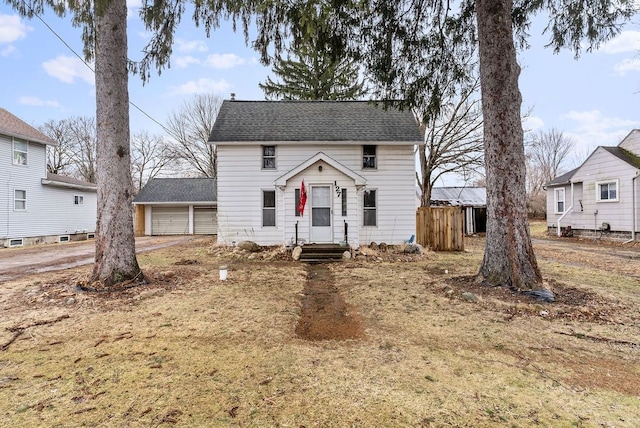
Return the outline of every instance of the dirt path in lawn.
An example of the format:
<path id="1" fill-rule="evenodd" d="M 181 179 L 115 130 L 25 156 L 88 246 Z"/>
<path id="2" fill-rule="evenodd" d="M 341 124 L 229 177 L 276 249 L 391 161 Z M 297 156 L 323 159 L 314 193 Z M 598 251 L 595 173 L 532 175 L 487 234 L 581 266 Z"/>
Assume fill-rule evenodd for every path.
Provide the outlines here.
<path id="1" fill-rule="evenodd" d="M 361 318 L 356 309 L 346 303 L 336 286 L 334 277 L 328 266 L 321 264 L 307 264 L 307 279 L 301 300 L 302 304 L 301 315 L 295 331 L 298 337 L 313 341 L 359 339 L 364 338 L 364 330 Z"/>

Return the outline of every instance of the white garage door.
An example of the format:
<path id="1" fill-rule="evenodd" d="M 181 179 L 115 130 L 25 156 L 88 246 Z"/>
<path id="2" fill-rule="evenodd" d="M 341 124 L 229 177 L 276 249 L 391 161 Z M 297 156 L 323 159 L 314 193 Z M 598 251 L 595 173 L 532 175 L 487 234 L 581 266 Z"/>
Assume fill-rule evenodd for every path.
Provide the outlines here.
<path id="1" fill-rule="evenodd" d="M 180 207 L 152 207 L 152 235 L 164 235 L 185 234 L 189 234 L 189 208 L 182 206 Z"/>
<path id="2" fill-rule="evenodd" d="M 194 234 L 208 234 L 212 235 L 217 234 L 217 209 L 213 207 L 194 207 Z"/>

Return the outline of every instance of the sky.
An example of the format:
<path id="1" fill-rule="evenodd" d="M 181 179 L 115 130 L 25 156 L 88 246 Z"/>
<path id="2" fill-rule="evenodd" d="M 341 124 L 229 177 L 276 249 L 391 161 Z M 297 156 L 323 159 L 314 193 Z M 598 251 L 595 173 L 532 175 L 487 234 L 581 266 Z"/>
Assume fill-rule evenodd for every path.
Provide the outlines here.
<path id="1" fill-rule="evenodd" d="M 640 17 L 624 27 L 621 34 L 592 53 L 583 52 L 578 60 L 569 50 L 554 54 L 551 48 L 544 48 L 549 39 L 542 34 L 542 19 L 535 20 L 529 37 L 530 48 L 518 53 L 522 71 L 519 83 L 523 98 L 523 111 L 529 111 L 524 127 L 532 132 L 546 131 L 554 128 L 575 142 L 574 152 L 566 167 L 576 167 L 599 145 L 615 145 L 634 128 L 640 128 Z M 39 18 L 23 19 L 3 2 L 0 10 L 0 106 L 32 125 L 39 126 L 50 120 L 95 115 L 95 89 L 93 72 L 76 55 L 82 55 L 81 31 L 72 27 L 70 18 L 60 18 L 49 12 Z M 196 28 L 186 13 L 178 30 L 170 67 L 155 75 L 144 85 L 138 76 L 130 75 L 131 132 L 147 131 L 154 134 L 164 134 L 161 124 L 197 94 L 213 93 L 227 100 L 232 92 L 240 100 L 262 100 L 265 96 L 257 85 L 270 75 L 270 69 L 260 65 L 258 53 L 247 47 L 242 32 L 234 33 L 229 23 L 225 23 L 207 38 L 203 28 Z M 141 51 L 150 36 L 137 16 L 135 4 L 129 3 L 128 35 L 129 59 L 141 59 Z"/>

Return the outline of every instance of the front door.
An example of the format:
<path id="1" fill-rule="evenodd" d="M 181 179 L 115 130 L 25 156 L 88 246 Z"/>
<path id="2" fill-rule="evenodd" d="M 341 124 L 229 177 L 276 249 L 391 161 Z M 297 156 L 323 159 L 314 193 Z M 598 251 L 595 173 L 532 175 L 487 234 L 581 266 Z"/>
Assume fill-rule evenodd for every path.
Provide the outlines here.
<path id="1" fill-rule="evenodd" d="M 332 209 L 331 204 L 332 201 L 331 186 L 311 186 L 311 242 L 317 243 L 328 242 L 333 242 L 331 214 Z"/>

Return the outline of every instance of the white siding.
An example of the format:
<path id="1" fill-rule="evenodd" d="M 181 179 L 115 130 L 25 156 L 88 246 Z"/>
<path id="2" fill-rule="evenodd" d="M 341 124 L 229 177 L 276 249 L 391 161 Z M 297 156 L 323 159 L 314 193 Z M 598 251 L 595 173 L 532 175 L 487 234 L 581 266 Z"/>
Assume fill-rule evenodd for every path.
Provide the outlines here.
<path id="1" fill-rule="evenodd" d="M 307 189 L 314 184 L 327 184 L 347 188 L 349 199 L 348 215 L 345 219 L 341 214 L 341 199 L 333 192 L 333 209 L 334 243 L 343 240 L 344 220 L 349 224 L 349 240 L 352 245 L 372 242 L 400 243 L 415 233 L 415 170 L 413 145 L 378 146 L 377 153 L 378 168 L 374 170 L 362 169 L 362 145 L 301 145 L 276 145 L 276 170 L 261 170 L 262 153 L 260 145 L 218 145 L 218 241 L 229 244 L 233 241 L 253 240 L 262 245 L 276 245 L 291 241 L 295 234 L 295 222 L 299 224 L 299 238 L 308 239 L 309 230 L 308 215 L 309 200 L 303 217 L 295 217 L 293 205 L 295 188 L 299 188 L 303 178 Z M 367 188 L 378 190 L 378 223 L 376 227 L 362 227 L 362 190 L 357 192 L 352 178 L 325 164 L 321 173 L 315 164 L 288 180 L 286 189 L 275 189 L 275 180 L 314 155 L 322 152 L 367 180 Z M 261 203 L 263 190 L 276 190 L 276 227 L 262 227 Z"/>
<path id="2" fill-rule="evenodd" d="M 71 234 L 84 231 L 95 232 L 97 199 L 96 192 L 75 190 L 42 185 L 41 180 L 46 177 L 46 153 L 44 145 L 30 142 L 28 148 L 28 160 L 26 166 L 12 165 L 12 140 L 0 135 L 0 238 L 13 238 Z M 27 207 L 25 211 L 14 211 L 14 190 L 27 190 Z M 83 196 L 83 205 L 74 205 L 74 195 Z"/>
<path id="3" fill-rule="evenodd" d="M 619 145 L 619 147 L 623 148 L 639 156 L 640 156 L 640 129 L 635 129 L 628 135 L 625 138 Z"/>
<path id="4" fill-rule="evenodd" d="M 570 216 L 565 219 L 570 221 L 565 223 L 576 229 L 589 229 L 600 228 L 603 222 L 610 223 L 612 231 L 631 231 L 632 225 L 632 181 L 638 170 L 622 160 L 612 155 L 602 148 L 598 148 L 571 178 L 573 183 L 582 183 L 581 190 L 581 199 L 574 193 L 573 209 Z M 617 180 L 618 186 L 618 201 L 598 201 L 596 197 L 597 182 Z M 580 199 L 582 203 L 582 211 L 580 205 Z"/>

